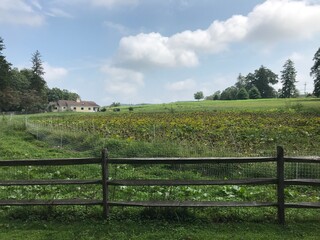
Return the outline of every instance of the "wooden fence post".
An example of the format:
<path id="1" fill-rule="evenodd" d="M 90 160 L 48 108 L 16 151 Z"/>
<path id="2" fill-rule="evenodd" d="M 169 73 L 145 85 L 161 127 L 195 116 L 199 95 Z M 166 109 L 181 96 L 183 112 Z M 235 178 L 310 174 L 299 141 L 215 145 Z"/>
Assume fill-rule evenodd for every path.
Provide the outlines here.
<path id="1" fill-rule="evenodd" d="M 108 170 L 108 153 L 107 149 L 103 149 L 102 152 L 101 162 L 102 172 L 102 180 L 103 206 L 103 216 L 106 220 L 107 219 L 109 214 L 108 197 L 108 179 L 109 175 Z"/>
<path id="2" fill-rule="evenodd" d="M 285 201 L 284 190 L 285 186 L 284 181 L 284 150 L 282 147 L 278 146 L 277 149 L 277 176 L 278 182 L 277 186 L 278 204 L 278 223 L 284 225 L 285 223 Z"/>

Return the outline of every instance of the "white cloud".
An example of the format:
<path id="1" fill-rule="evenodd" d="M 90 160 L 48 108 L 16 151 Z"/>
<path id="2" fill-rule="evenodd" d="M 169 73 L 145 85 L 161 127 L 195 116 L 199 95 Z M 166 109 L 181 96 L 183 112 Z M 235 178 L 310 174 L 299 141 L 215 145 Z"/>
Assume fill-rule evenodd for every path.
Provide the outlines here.
<path id="1" fill-rule="evenodd" d="M 133 36 L 124 37 L 120 40 L 117 60 L 124 65 L 142 68 L 150 66 L 161 67 L 176 67 L 178 66 L 191 67 L 199 65 L 199 56 L 202 54 L 214 54 L 226 50 L 232 42 L 240 42 L 246 40 L 262 42 L 267 46 L 283 40 L 294 39 L 308 39 L 320 32 L 320 5 L 312 4 L 307 1 L 279 0 L 268 0 L 263 3 L 255 7 L 247 16 L 235 15 L 224 21 L 215 21 L 205 30 L 200 29 L 193 31 L 188 30 L 168 37 L 163 36 L 159 33 L 140 34 Z"/>
<path id="2" fill-rule="evenodd" d="M 7 24 L 25 25 L 34 26 L 40 26 L 45 23 L 45 19 L 43 15 L 35 10 L 34 8 L 41 9 L 41 8 L 40 4 L 36 1 L 32 1 L 31 5 L 27 3 L 23 0 L 14 0 L 16 1 L 8 0 L 1 0 L 0 9 L 0 23 Z"/>
<path id="3" fill-rule="evenodd" d="M 196 86 L 196 82 L 192 79 L 186 79 L 186 80 L 170 83 L 166 84 L 166 89 L 172 91 L 179 91 L 194 90 Z"/>
<path id="4" fill-rule="evenodd" d="M 120 40 L 118 56 L 118 60 L 123 63 L 128 64 L 135 64 L 139 65 L 143 67 L 148 66 L 152 66 L 173 67 L 182 65 L 183 66 L 196 66 L 198 63 L 198 59 L 194 51 L 183 48 L 172 48 L 169 43 L 169 38 L 161 36 L 161 34 L 157 33 L 152 33 L 146 34 L 142 33 L 135 36 L 124 37 Z"/>
<path id="5" fill-rule="evenodd" d="M 92 5 L 100 7 L 113 8 L 119 6 L 137 5 L 139 2 L 139 0 L 90 0 Z"/>
<path id="6" fill-rule="evenodd" d="M 44 71 L 45 71 L 44 78 L 47 82 L 51 82 L 63 79 L 68 74 L 68 70 L 62 67 L 54 67 L 50 65 L 46 62 L 43 63 Z"/>
<path id="7" fill-rule="evenodd" d="M 128 95 L 132 95 L 131 96 L 136 94 L 140 88 L 144 86 L 144 77 L 142 73 L 127 69 L 123 68 L 114 67 L 112 66 L 106 65 L 101 68 L 101 71 L 107 75 L 106 82 L 105 80 L 106 86 L 106 92 L 111 94 L 115 94 L 119 95 L 124 98 L 128 97 Z"/>
<path id="8" fill-rule="evenodd" d="M 284 40 L 293 38 L 296 39 L 304 39 L 311 38 L 315 33 L 320 32 L 320 25 L 316 23 L 320 22 L 320 5 L 311 4 L 307 1 L 277 0 L 269 0 L 255 7 L 252 12 L 248 15 L 249 37 L 255 40 L 259 40 L 265 42 L 276 42 L 280 40 Z"/>

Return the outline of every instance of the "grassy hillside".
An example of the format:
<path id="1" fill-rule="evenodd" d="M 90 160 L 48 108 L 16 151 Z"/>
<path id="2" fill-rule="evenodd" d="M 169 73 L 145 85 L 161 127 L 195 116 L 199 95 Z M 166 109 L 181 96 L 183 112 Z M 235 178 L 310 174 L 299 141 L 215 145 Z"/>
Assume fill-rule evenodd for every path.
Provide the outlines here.
<path id="1" fill-rule="evenodd" d="M 197 111 L 262 111 L 289 110 L 289 109 L 301 111 L 315 111 L 320 112 L 320 99 L 308 98 L 294 98 L 290 99 L 268 99 L 246 100 L 239 100 L 209 101 L 206 100 L 202 101 L 179 102 L 160 104 L 147 104 L 132 106 L 134 112 L 174 112 Z M 122 112 L 127 112 L 130 106 L 119 106 Z"/>

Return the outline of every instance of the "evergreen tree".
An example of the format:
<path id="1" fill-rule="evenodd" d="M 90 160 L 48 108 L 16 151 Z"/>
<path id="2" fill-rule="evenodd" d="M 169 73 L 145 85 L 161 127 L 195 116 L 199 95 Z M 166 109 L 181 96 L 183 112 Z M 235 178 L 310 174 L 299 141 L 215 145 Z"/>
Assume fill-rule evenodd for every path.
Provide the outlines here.
<path id="1" fill-rule="evenodd" d="M 227 88 L 221 93 L 220 100 L 233 100 L 237 99 L 237 95 L 238 91 L 236 87 L 232 86 Z"/>
<path id="2" fill-rule="evenodd" d="M 0 36 L 0 111 L 6 110 L 5 111 L 11 110 L 10 104 L 12 103 L 13 97 L 15 94 L 11 88 L 10 85 L 10 76 L 11 64 L 7 62 L 5 57 L 2 52 L 5 48 L 5 46 L 3 42 L 3 40 Z"/>
<path id="3" fill-rule="evenodd" d="M 45 72 L 44 71 L 40 52 L 37 50 L 32 56 L 31 60 L 32 64 L 32 68 L 31 69 L 33 74 L 32 75 L 30 87 L 33 90 L 37 93 L 37 98 L 33 98 L 36 100 L 36 108 L 33 109 L 36 111 L 44 110 L 48 101 L 47 96 L 47 87 L 46 82 L 43 77 L 43 76 Z M 37 109 L 37 110 L 34 109 L 38 108 Z"/>
<path id="4" fill-rule="evenodd" d="M 242 88 L 246 88 L 246 78 L 244 76 L 243 77 L 241 73 L 239 73 L 236 84 L 235 83 L 235 87 L 239 89 L 240 90 Z"/>
<path id="5" fill-rule="evenodd" d="M 43 64 L 41 59 L 41 55 L 39 51 L 37 49 L 36 51 L 32 56 L 31 63 L 32 61 L 32 69 L 35 74 L 39 76 L 43 76 L 45 72 L 44 71 Z"/>
<path id="6" fill-rule="evenodd" d="M 9 78 L 10 64 L 6 61 L 5 57 L 2 52 L 5 48 L 5 46 L 3 42 L 3 40 L 0 36 L 0 89 L 4 89 L 8 84 Z"/>
<path id="7" fill-rule="evenodd" d="M 3 40 L 0 36 L 0 86 L 3 90 L 3 87 L 7 86 L 7 85 L 9 81 L 9 77 L 11 68 L 11 64 L 8 62 L 7 62 L 5 57 L 2 52 L 5 48 L 5 46 L 3 42 Z"/>
<path id="8" fill-rule="evenodd" d="M 46 83 L 43 77 L 43 76 L 45 72 L 44 71 L 40 52 L 37 50 L 32 56 L 31 60 L 32 64 L 32 68 L 33 76 L 31 80 L 31 88 L 39 92 L 39 93 L 44 91 L 46 87 Z"/>
<path id="9" fill-rule="evenodd" d="M 292 62 L 289 58 L 285 63 L 281 72 L 281 76 L 282 88 L 280 97 L 285 98 L 287 98 L 294 97 L 297 91 L 296 88 L 295 83 L 297 82 L 296 79 L 296 75 L 297 73 L 295 69 L 293 61 Z"/>
<path id="10" fill-rule="evenodd" d="M 314 78 L 314 89 L 313 93 L 315 96 L 320 97 L 320 47 L 315 54 L 313 59 L 314 63 L 314 64 L 311 69 L 310 75 Z"/>
<path id="11" fill-rule="evenodd" d="M 247 90 L 243 87 L 238 91 L 237 95 L 237 99 L 242 100 L 248 99 L 249 97 Z"/>
<path id="12" fill-rule="evenodd" d="M 252 99 L 260 99 L 261 97 L 261 95 L 258 89 L 254 86 L 249 90 L 248 94 L 249 92 L 249 98 Z"/>

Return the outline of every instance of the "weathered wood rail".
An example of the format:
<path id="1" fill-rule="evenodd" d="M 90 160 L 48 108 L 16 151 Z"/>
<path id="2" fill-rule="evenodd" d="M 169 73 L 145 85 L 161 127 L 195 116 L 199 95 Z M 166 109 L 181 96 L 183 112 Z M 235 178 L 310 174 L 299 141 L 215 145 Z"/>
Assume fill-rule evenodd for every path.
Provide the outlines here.
<path id="1" fill-rule="evenodd" d="M 66 199 L 40 200 L 30 199 L 26 200 L 0 199 L 0 206 L 57 205 L 99 205 L 103 206 L 103 216 L 107 218 L 109 214 L 109 207 L 115 206 L 154 207 L 276 207 L 278 210 L 278 220 L 280 224 L 285 224 L 285 208 L 320 208 L 320 202 L 311 202 L 289 203 L 285 202 L 285 190 L 286 186 L 294 185 L 315 186 L 320 186 L 320 179 L 285 179 L 285 163 L 289 162 L 298 163 L 313 163 L 320 164 L 320 157 L 301 157 L 297 158 L 289 157 L 284 157 L 284 151 L 282 147 L 277 147 L 277 157 L 234 158 L 109 158 L 106 148 L 103 150 L 100 158 L 64 159 L 32 160 L 0 160 L 0 167 L 33 166 L 77 165 L 88 164 L 99 164 L 101 167 L 101 179 L 81 180 L 48 179 L 42 180 L 0 180 L 0 186 L 20 186 L 43 185 L 64 185 L 75 184 L 80 185 L 93 184 L 101 186 L 101 199 Z M 204 201 L 109 201 L 109 186 L 182 186 L 185 185 L 273 185 L 277 187 L 277 202 L 226 202 Z M 152 179 L 148 180 L 114 179 L 109 179 L 109 165 L 116 164 L 136 164 L 140 165 L 147 164 L 195 164 L 242 163 L 272 163 L 276 163 L 277 171 L 277 176 L 274 178 L 261 178 L 229 180 L 172 180 Z"/>

